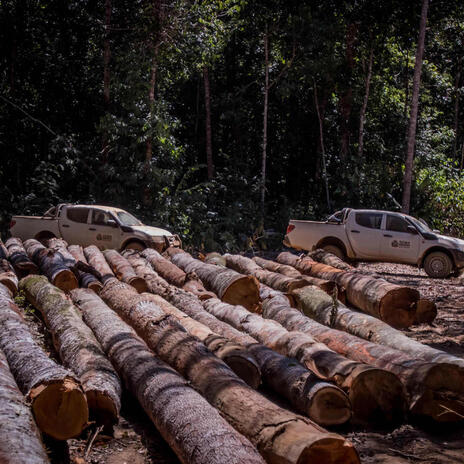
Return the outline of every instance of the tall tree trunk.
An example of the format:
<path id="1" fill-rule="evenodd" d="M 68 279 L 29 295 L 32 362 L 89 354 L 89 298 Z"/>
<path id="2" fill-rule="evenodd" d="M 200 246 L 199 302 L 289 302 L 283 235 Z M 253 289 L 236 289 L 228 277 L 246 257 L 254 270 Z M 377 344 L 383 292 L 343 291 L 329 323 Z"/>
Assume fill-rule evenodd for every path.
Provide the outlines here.
<path id="1" fill-rule="evenodd" d="M 454 113 L 454 122 L 453 127 L 454 131 L 453 154 L 455 159 L 457 156 L 458 132 L 459 128 L 459 111 L 460 95 L 459 91 L 461 79 L 462 67 L 462 57 L 458 57 L 458 67 L 455 79 L 454 94 L 455 98 Z"/>
<path id="2" fill-rule="evenodd" d="M 372 74 L 372 70 L 374 50 L 374 45 L 372 44 L 370 49 L 367 72 L 365 83 L 365 93 L 361 110 L 360 115 L 359 133 L 358 142 L 358 156 L 360 160 L 363 155 L 364 133 L 364 129 L 365 119 L 368 102 L 370 90 L 370 86 Z"/>
<path id="3" fill-rule="evenodd" d="M 212 147 L 212 139 L 211 116 L 211 105 L 210 84 L 208 67 L 204 65 L 203 70 L 204 90 L 205 102 L 206 122 L 205 120 L 206 140 L 207 168 L 208 178 L 209 180 L 213 179 L 214 175 L 214 167 Z"/>
<path id="4" fill-rule="evenodd" d="M 261 207 L 261 222 L 260 226 L 264 229 L 265 205 L 266 181 L 267 144 L 268 130 L 267 128 L 268 124 L 268 114 L 269 82 L 269 39 L 268 26 L 266 25 L 264 36 L 264 42 L 265 76 L 264 91 L 263 126 L 262 152 L 261 175 L 260 197 Z"/>
<path id="5" fill-rule="evenodd" d="M 110 38 L 111 17 L 112 9 L 112 0 L 105 0 L 105 22 L 104 45 L 103 68 L 104 66 L 103 75 L 103 92 L 105 112 L 109 111 L 110 101 L 110 61 L 111 57 Z M 109 145 L 108 140 L 108 134 L 105 127 L 102 137 L 102 145 L 103 163 L 106 164 L 108 160 Z"/>
<path id="6" fill-rule="evenodd" d="M 321 112 L 319 107 L 319 103 L 316 84 L 314 82 L 314 98 L 316 110 L 319 126 L 319 142 L 322 158 L 322 167 L 324 180 L 326 197 L 328 211 L 331 209 L 329 190 L 327 172 L 327 167 L 325 149 L 323 134 L 323 120 L 321 116 Z"/>
<path id="7" fill-rule="evenodd" d="M 353 92 L 352 85 L 352 77 L 354 65 L 354 47 L 358 28 L 356 24 L 351 23 L 347 26 L 346 37 L 346 84 L 345 91 L 340 100 L 341 124 L 341 145 L 340 156 L 342 161 L 346 160 L 348 154 L 351 134 L 350 131 L 350 120 L 352 108 L 352 96 Z"/>
<path id="8" fill-rule="evenodd" d="M 418 115 L 419 97 L 421 73 L 422 68 L 425 39 L 427 16 L 429 0 L 423 0 L 421 15 L 419 36 L 416 54 L 413 84 L 413 89 L 408 133 L 407 144 L 407 149 L 403 187 L 402 212 L 406 213 L 410 213 L 410 202 L 412 182 L 414 153 L 415 148 L 417 120 Z"/>

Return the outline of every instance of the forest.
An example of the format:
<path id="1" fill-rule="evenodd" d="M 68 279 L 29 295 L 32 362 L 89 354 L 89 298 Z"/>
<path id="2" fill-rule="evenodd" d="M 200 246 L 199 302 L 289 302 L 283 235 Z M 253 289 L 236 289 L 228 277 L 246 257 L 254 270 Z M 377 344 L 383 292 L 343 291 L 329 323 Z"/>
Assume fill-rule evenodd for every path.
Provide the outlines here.
<path id="1" fill-rule="evenodd" d="M 464 236 L 464 10 L 459 0 L 345 0 L 203 0 L 67 0 L 0 0 L 0 50 L 2 88 L 0 92 L 0 228 L 5 234 L 12 214 L 39 214 L 59 202 L 108 204 L 125 208 L 147 223 L 178 232 L 186 245 L 206 250 L 235 251 L 252 247 L 279 246 L 289 218 L 320 219 L 345 206 L 407 211 L 428 221 L 433 227 L 456 236 Z"/>

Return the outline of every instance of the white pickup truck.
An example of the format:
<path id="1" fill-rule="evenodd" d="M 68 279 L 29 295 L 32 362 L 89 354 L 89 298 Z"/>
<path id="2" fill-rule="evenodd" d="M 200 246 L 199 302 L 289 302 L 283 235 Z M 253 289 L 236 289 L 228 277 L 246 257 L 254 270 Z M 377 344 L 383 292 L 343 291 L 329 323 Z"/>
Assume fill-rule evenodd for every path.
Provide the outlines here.
<path id="1" fill-rule="evenodd" d="M 172 234 L 166 230 L 144 225 L 129 213 L 121 209 L 107 206 L 95 205 L 83 205 L 59 204 L 45 212 L 43 216 L 13 216 L 10 225 L 11 236 L 18 237 L 23 240 L 34 238 L 40 241 L 53 237 L 62 238 L 70 244 L 75 244 L 83 246 L 95 245 L 102 249 L 123 249 L 130 248 L 140 250 L 147 248 L 154 248 L 161 252 L 169 246 L 181 246 L 181 242 L 178 236 Z"/>
<path id="2" fill-rule="evenodd" d="M 445 236 L 433 230 L 423 221 L 402 213 L 376 210 L 357 210 L 346 208 L 329 217 L 325 222 L 290 220 L 284 240 L 284 245 L 300 250 L 311 250 L 322 248 L 342 258 L 360 261 L 378 261 L 410 264 L 422 267 L 430 277 L 444 278 L 464 267 L 464 240 Z"/>

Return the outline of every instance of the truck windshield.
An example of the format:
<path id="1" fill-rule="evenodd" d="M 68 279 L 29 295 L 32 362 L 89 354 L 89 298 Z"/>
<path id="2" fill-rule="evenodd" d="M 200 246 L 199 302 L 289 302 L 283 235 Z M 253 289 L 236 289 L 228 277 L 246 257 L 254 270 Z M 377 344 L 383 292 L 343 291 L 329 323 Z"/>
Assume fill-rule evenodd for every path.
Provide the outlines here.
<path id="1" fill-rule="evenodd" d="M 129 213 L 122 211 L 118 212 L 117 211 L 117 216 L 121 224 L 127 226 L 137 226 L 142 225 L 142 223 Z"/>
<path id="2" fill-rule="evenodd" d="M 415 218 L 410 216 L 406 216 L 407 220 L 413 224 L 421 233 L 433 233 L 433 232 L 425 222 L 420 221 Z"/>

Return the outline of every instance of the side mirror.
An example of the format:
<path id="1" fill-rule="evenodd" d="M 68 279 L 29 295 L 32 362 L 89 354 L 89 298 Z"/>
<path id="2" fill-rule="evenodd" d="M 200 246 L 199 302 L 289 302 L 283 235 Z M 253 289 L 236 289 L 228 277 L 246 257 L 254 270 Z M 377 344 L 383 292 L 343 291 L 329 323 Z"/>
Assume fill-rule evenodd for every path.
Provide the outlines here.
<path id="1" fill-rule="evenodd" d="M 418 231 L 417 230 L 414 226 L 410 225 L 407 226 L 407 230 L 410 234 L 414 235 L 418 235 Z"/>
<path id="2" fill-rule="evenodd" d="M 106 223 L 106 225 L 112 227 L 116 228 L 117 226 L 117 225 L 116 221 L 112 219 L 108 219 Z"/>

